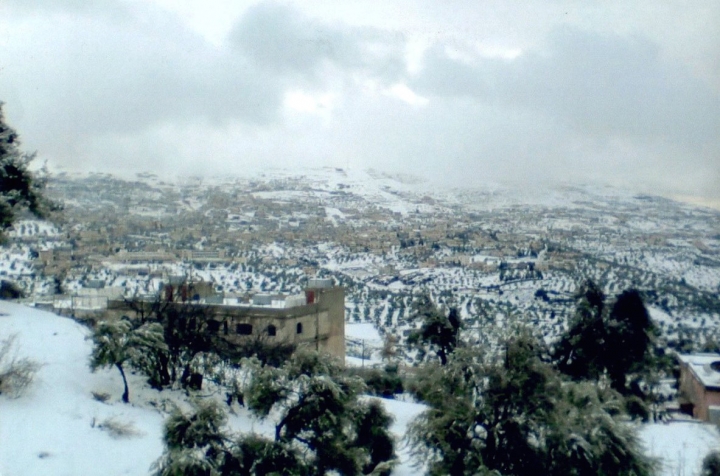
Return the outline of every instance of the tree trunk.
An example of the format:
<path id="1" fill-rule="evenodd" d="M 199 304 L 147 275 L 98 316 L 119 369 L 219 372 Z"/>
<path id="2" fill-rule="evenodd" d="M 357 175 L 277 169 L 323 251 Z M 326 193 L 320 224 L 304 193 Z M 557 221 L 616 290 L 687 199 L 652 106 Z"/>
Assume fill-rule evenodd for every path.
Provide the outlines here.
<path id="1" fill-rule="evenodd" d="M 441 361 L 441 365 L 444 366 L 447 364 L 447 355 L 444 349 L 444 348 L 441 347 L 437 354 L 439 357 Z"/>
<path id="2" fill-rule="evenodd" d="M 158 370 L 159 378 L 160 390 L 164 387 L 169 386 L 173 382 L 171 376 L 169 368 L 170 366 L 170 357 L 163 353 L 158 356 L 159 363 L 160 361 Z"/>
<path id="3" fill-rule="evenodd" d="M 185 366 L 182 373 L 180 380 L 181 386 L 183 388 L 187 388 L 190 380 L 191 371 L 190 367 L 190 363 L 188 362 Z"/>
<path id="4" fill-rule="evenodd" d="M 124 392 L 122 396 L 122 399 L 124 403 L 129 403 L 129 389 L 125 373 L 121 363 L 117 363 L 116 366 L 118 369 L 122 377 L 124 386 Z"/>

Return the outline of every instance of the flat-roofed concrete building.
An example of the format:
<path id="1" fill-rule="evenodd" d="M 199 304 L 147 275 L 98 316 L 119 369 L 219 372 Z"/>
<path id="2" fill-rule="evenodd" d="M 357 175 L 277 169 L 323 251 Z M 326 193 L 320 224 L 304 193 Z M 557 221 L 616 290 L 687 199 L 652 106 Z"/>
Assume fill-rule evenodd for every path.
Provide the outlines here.
<path id="1" fill-rule="evenodd" d="M 698 419 L 715 423 L 720 423 L 720 354 L 714 353 L 700 353 L 696 354 L 677 354 L 680 367 L 679 387 L 678 389 L 680 406 L 683 411 Z"/>
<path id="2" fill-rule="evenodd" d="M 231 343 L 241 344 L 246 339 L 260 336 L 268 342 L 287 343 L 328 353 L 344 361 L 345 355 L 345 291 L 343 287 L 308 287 L 302 296 L 289 296 L 281 300 L 276 296 L 257 300 L 265 304 L 256 305 L 246 304 L 235 305 L 202 303 L 190 301 L 168 303 L 174 306 L 201 306 L 208 321 L 208 330 Z M 126 301 L 108 301 L 106 318 L 134 317 L 135 310 L 130 307 Z M 147 311 L 151 310 L 152 302 L 146 302 Z M 315 284 L 328 285 L 323 282 Z"/>

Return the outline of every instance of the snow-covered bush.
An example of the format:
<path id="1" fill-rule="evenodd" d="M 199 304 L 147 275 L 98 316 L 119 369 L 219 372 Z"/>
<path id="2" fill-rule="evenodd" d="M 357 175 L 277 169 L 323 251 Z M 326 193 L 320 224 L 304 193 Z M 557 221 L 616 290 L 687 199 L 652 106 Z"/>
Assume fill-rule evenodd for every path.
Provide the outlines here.
<path id="1" fill-rule="evenodd" d="M 98 424 L 98 428 L 107 432 L 111 437 L 116 439 L 133 437 L 142 434 L 135 427 L 132 422 L 123 422 L 114 417 L 110 417 Z"/>

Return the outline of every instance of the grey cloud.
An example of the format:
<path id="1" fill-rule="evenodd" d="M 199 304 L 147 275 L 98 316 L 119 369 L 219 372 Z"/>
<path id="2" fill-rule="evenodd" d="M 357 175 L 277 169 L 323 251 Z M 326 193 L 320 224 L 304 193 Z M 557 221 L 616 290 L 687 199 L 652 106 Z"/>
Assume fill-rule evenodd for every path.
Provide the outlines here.
<path id="1" fill-rule="evenodd" d="M 435 44 L 426 50 L 423 56 L 423 69 L 420 75 L 413 79 L 413 86 L 423 93 L 446 97 L 463 96 L 471 96 L 487 97 L 489 93 L 489 81 L 491 77 L 482 66 L 480 58 L 473 64 L 453 59 L 448 56 L 442 44 Z M 484 60 L 483 63 L 493 62 L 493 60 Z"/>
<path id="2" fill-rule="evenodd" d="M 306 16 L 300 11 L 292 7 L 272 2 L 263 2 L 250 7 L 234 27 L 230 35 L 230 41 L 236 48 L 264 69 L 283 74 L 296 74 L 315 82 L 322 76 L 324 66 L 334 66 L 341 69 L 360 70 L 380 78 L 395 80 L 405 73 L 404 51 L 404 37 L 380 30 L 323 23 Z"/>
<path id="3" fill-rule="evenodd" d="M 655 46 L 645 39 L 598 35 L 571 29 L 561 29 L 553 34 L 548 51 L 527 53 L 513 61 L 477 58 L 473 64 L 450 59 L 439 46 L 429 50 L 425 57 L 425 68 L 413 82 L 423 93 L 444 96 L 471 96 L 488 103 L 523 109 L 530 109 L 592 136 L 619 136 L 643 138 L 670 137 L 689 146 L 716 140 L 714 131 L 720 130 L 720 98 L 709 86 L 693 76 L 686 65 L 665 63 Z"/>
<path id="4" fill-rule="evenodd" d="M 615 134 L 647 137 L 670 136 L 677 141 L 690 144 L 709 140 L 720 127 L 720 98 L 707 86 L 693 76 L 686 65 L 664 63 L 656 46 L 643 39 L 594 35 L 573 30 L 562 30 L 553 37 L 550 58 L 535 54 L 521 59 L 510 73 L 514 77 L 500 84 L 512 86 L 499 91 L 507 101 L 523 103 L 565 119 L 574 126 L 594 134 Z"/>
<path id="5" fill-rule="evenodd" d="M 0 62 L 13 71 L 13 77 L 22 78 L 22 84 L 7 77 L 0 79 L 0 87 L 14 90 L 24 112 L 24 137 L 33 138 L 33 145 L 47 153 L 60 152 L 68 143 L 81 137 L 111 133 L 130 134 L 168 123 L 186 123 L 205 121 L 219 125 L 235 120 L 260 125 L 276 121 L 282 103 L 283 91 L 279 83 L 241 57 L 225 49 L 214 47 L 186 29 L 177 19 L 148 7 L 135 12 L 132 21 L 110 22 L 103 16 L 77 16 L 69 19 L 71 27 L 52 29 L 52 17 L 37 18 L 31 23 L 36 34 L 33 41 L 12 43 L 12 47 L 0 53 Z"/>
<path id="6" fill-rule="evenodd" d="M 4 0 L 3 4 L 7 7 L 20 12 L 29 12 L 36 11 L 46 13 L 49 11 L 54 11 L 75 12 L 118 5 L 117 0 L 100 0 L 89 2 L 86 0 Z"/>
<path id="7" fill-rule="evenodd" d="M 296 8 L 266 2 L 248 8 L 235 25 L 224 46 L 215 47 L 187 29 L 180 20 L 143 2 L 121 3 L 127 14 L 115 22 L 107 12 L 85 10 L 79 15 L 33 13 L 23 18 L 22 33 L 29 33 L 27 41 L 10 40 L 0 53 L 0 86 L 9 119 L 21 133 L 28 149 L 39 149 L 41 157 L 56 157 L 61 165 L 102 166 L 113 171 L 119 161 L 129 167 L 200 173 L 263 166 L 345 165 L 417 172 L 452 185 L 498 180 L 536 182 L 589 179 L 619 181 L 628 179 L 643 185 L 718 193 L 720 109 L 717 94 L 682 64 L 669 63 L 668 56 L 647 39 L 562 29 L 512 61 L 478 56 L 462 62 L 449 57 L 441 43 L 427 50 L 420 73 L 409 75 L 404 62 L 405 38 L 392 32 L 315 20 Z M 283 109 L 284 92 L 295 89 L 335 95 L 332 105 L 321 114 Z M 410 106 L 382 89 L 396 82 L 405 82 L 416 92 L 429 98 L 428 104 Z M 381 86 L 363 90 L 364 79 Z"/>

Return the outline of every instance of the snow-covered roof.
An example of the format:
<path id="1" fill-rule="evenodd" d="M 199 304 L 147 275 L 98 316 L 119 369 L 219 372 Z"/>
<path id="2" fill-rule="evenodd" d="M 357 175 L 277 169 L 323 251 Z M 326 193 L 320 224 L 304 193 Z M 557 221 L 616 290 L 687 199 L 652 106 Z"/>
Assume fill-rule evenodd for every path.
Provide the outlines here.
<path id="1" fill-rule="evenodd" d="M 714 369 L 720 369 L 720 354 L 714 353 L 699 353 L 695 354 L 678 354 L 678 358 L 682 363 L 686 364 L 697 378 L 706 388 L 710 387 L 720 389 L 720 371 Z M 717 363 L 716 366 L 711 364 Z"/>

